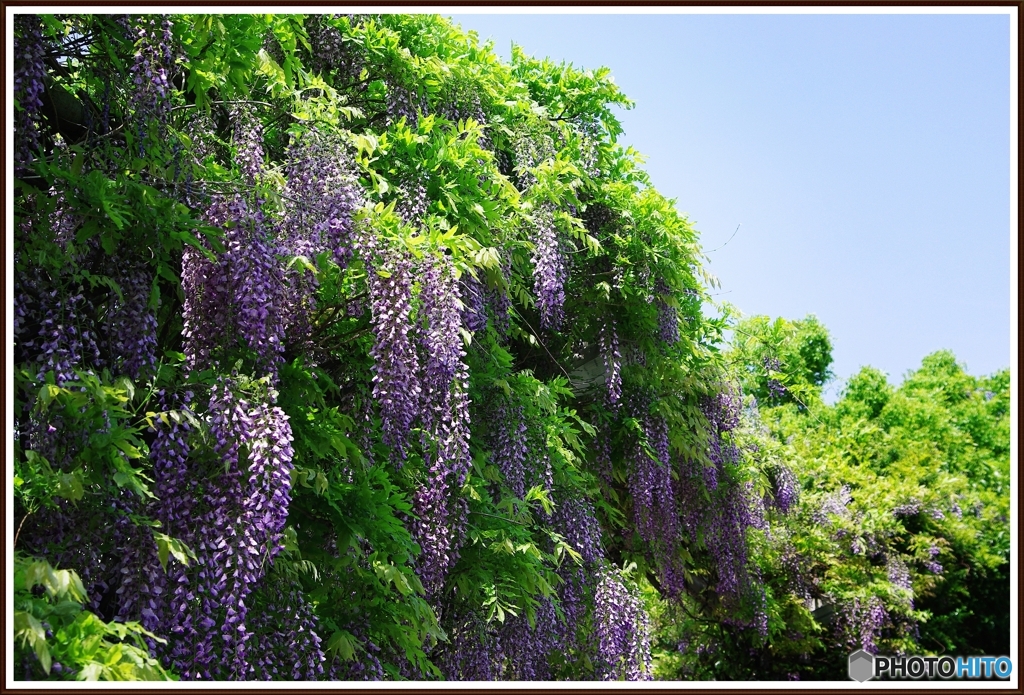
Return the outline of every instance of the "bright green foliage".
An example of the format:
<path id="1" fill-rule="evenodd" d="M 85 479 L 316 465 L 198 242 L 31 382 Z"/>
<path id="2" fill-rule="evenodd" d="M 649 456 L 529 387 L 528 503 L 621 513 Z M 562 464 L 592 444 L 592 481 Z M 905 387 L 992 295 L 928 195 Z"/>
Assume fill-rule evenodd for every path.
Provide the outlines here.
<path id="1" fill-rule="evenodd" d="M 92 681 L 169 680 L 173 678 L 149 654 L 145 639 L 161 639 L 141 627 L 137 622 L 107 623 L 82 607 L 86 600 L 85 590 L 78 575 L 74 571 L 53 569 L 46 561 L 27 557 L 19 553 L 15 555 L 14 578 L 14 616 L 15 672 L 38 670 L 55 679 Z M 28 654 L 34 654 L 35 659 L 30 660 Z"/>
<path id="2" fill-rule="evenodd" d="M 864 645 L 865 635 L 880 653 L 960 654 L 1007 654 L 1009 649 L 1009 372 L 979 378 L 968 375 L 950 352 L 933 353 L 896 388 L 876 369 L 866 367 L 850 379 L 834 407 L 812 400 L 760 408 L 761 429 L 738 432 L 758 457 L 787 464 L 800 480 L 800 502 L 789 514 L 769 513 L 770 533 L 756 539 L 757 556 L 768 594 L 769 636 L 763 643 L 723 626 L 721 621 L 705 623 L 706 607 L 693 603 L 686 609 L 659 602 L 653 614 L 660 627 L 659 674 L 670 678 L 685 675 L 731 679 L 844 678 L 846 654 Z M 751 339 L 757 334 L 766 346 L 791 322 L 755 319 L 738 325 L 733 353 L 755 357 L 738 367 L 751 383 L 764 378 L 761 354 Z M 850 613 L 881 605 L 885 615 L 864 632 L 849 623 Z M 792 357 L 800 352 L 794 333 L 789 344 L 789 364 L 797 364 L 797 375 L 781 374 L 787 384 L 806 383 L 806 364 Z M 774 349 L 787 355 L 784 338 Z"/>
<path id="3" fill-rule="evenodd" d="M 811 315 L 799 320 L 791 321 L 780 317 L 773 321 L 767 316 L 756 316 L 739 321 L 733 328 L 734 333 L 730 357 L 739 372 L 745 394 L 754 395 L 760 403 L 798 402 L 807 403 L 820 398 L 820 388 L 833 377 L 830 370 L 832 345 L 828 332 L 815 316 Z M 769 387 L 769 380 L 779 381 L 786 393 L 774 395 Z"/>

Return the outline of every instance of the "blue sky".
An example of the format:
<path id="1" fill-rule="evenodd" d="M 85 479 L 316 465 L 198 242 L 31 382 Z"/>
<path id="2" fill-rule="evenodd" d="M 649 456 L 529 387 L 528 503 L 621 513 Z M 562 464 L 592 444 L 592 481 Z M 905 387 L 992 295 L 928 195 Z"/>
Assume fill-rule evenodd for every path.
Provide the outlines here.
<path id="1" fill-rule="evenodd" d="M 620 140 L 645 154 L 653 182 L 696 225 L 710 259 L 708 269 L 722 281 L 719 297 L 744 313 L 798 318 L 814 313 L 832 332 L 835 380 L 830 400 L 846 378 L 870 363 L 897 383 L 931 351 L 950 348 L 974 375 L 1010 366 L 1010 19 L 1004 15 L 453 15 L 454 21 L 494 41 L 496 52 L 507 60 L 513 40 L 528 53 L 591 68 L 605 65 L 637 107 L 620 113 L 626 133 Z"/>

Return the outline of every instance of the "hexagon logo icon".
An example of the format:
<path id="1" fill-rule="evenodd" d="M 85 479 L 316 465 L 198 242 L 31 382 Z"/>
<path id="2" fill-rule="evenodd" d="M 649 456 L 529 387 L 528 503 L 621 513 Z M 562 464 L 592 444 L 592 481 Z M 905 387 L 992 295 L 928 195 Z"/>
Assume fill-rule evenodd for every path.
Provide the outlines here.
<path id="1" fill-rule="evenodd" d="M 853 680 L 864 682 L 872 678 L 873 674 L 874 659 L 873 655 L 862 649 L 851 653 L 849 657 L 848 668 L 849 677 Z"/>

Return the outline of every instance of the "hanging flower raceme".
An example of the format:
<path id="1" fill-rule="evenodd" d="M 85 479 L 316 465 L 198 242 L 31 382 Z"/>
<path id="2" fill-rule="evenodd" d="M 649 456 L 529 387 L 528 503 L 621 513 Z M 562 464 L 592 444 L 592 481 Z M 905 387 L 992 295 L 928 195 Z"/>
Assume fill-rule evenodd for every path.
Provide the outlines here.
<path id="1" fill-rule="evenodd" d="M 249 473 L 247 495 L 243 504 L 243 523 L 245 530 L 245 541 L 250 549 L 247 580 L 254 583 L 262 576 L 266 562 L 272 562 L 283 547 L 282 535 L 286 523 L 291 496 L 292 446 L 293 437 L 288 417 L 279 407 L 261 404 L 251 411 L 252 428 L 249 445 Z"/>
<path id="2" fill-rule="evenodd" d="M 250 634 L 245 625 L 246 599 L 252 588 L 243 578 L 247 570 L 249 549 L 243 542 L 246 530 L 241 526 L 244 491 L 244 473 L 240 467 L 240 446 L 251 437 L 252 422 L 248 412 L 248 404 L 235 393 L 235 385 L 229 381 L 221 381 L 212 388 L 208 409 L 210 421 L 209 432 L 217 458 L 205 482 L 199 517 L 195 551 L 197 556 L 195 600 L 192 604 L 191 628 L 195 631 L 192 645 L 185 640 L 176 641 L 171 660 L 185 679 L 245 678 L 247 674 L 245 646 Z"/>
<path id="3" fill-rule="evenodd" d="M 485 290 L 485 296 L 494 321 L 493 325 L 500 338 L 504 340 L 507 336 L 510 328 L 511 302 L 507 288 L 495 287 L 488 285 Z M 506 259 L 503 263 L 501 269 L 501 277 L 509 280 L 511 276 L 511 263 Z"/>
<path id="4" fill-rule="evenodd" d="M 373 399 L 379 406 L 382 422 L 382 437 L 385 444 L 391 447 L 393 459 L 400 463 L 406 458 L 409 432 L 420 410 L 420 392 L 419 359 L 411 336 L 412 286 L 412 262 L 408 255 L 397 250 L 385 249 L 378 255 L 372 253 L 375 249 L 371 239 L 367 245 L 367 280 L 371 312 L 371 324 L 375 338 L 370 354 L 373 359 Z"/>
<path id="5" fill-rule="evenodd" d="M 291 432 L 287 417 L 278 407 L 262 402 L 253 406 L 239 395 L 237 383 L 224 379 L 213 387 L 208 409 L 210 434 L 216 459 L 204 476 L 194 532 L 186 535 L 193 542 L 197 557 L 196 570 L 177 576 L 178 587 L 171 599 L 172 634 L 178 635 L 169 659 L 186 679 L 226 678 L 243 680 L 255 674 L 249 642 L 253 631 L 247 623 L 250 597 L 283 547 L 282 534 L 290 500 L 290 474 L 292 466 Z"/>
<path id="6" fill-rule="evenodd" d="M 221 350 L 234 346 L 239 338 L 254 352 L 257 370 L 276 379 L 283 352 L 285 297 L 284 271 L 279 257 L 277 241 L 271 234 L 261 212 L 253 209 L 240 195 L 229 199 L 215 198 L 207 209 L 206 220 L 224 230 L 225 252 L 213 262 L 197 249 L 185 248 L 182 264 L 182 284 L 185 295 L 183 314 L 185 352 L 188 366 L 194 369 L 212 366 Z"/>
<path id="7" fill-rule="evenodd" d="M 671 291 L 667 283 L 660 277 L 655 284 L 656 297 L 655 302 L 658 312 L 658 337 L 664 342 L 671 345 L 679 341 L 680 337 L 678 322 L 678 311 L 668 303 L 667 298 Z"/>
<path id="8" fill-rule="evenodd" d="M 874 595 L 865 600 L 855 599 L 845 602 L 838 610 L 833 630 L 843 647 L 853 650 L 862 649 L 874 654 L 878 651 L 877 642 L 883 629 L 889 625 L 889 615 L 880 599 Z"/>
<path id="9" fill-rule="evenodd" d="M 467 330 L 474 333 L 485 330 L 488 322 L 485 299 L 486 287 L 478 278 L 467 274 L 460 281 L 460 293 L 463 301 L 462 322 Z"/>
<path id="10" fill-rule="evenodd" d="M 16 164 L 15 174 L 22 174 L 26 165 L 32 162 L 39 145 L 39 124 L 43 102 L 42 98 L 45 90 L 44 81 L 46 74 L 44 59 L 46 51 L 40 18 L 36 15 L 18 14 L 14 16 L 14 98 L 16 102 L 14 160 Z"/>
<path id="11" fill-rule="evenodd" d="M 304 134 L 289 146 L 286 173 L 287 178 L 284 204 L 287 211 L 281 225 L 287 240 L 287 254 L 303 256 L 312 261 L 316 255 L 324 251 L 330 252 L 338 266 L 346 267 L 353 254 L 354 236 L 354 213 L 363 203 L 360 185 L 354 172 L 354 166 L 347 158 L 343 144 L 326 137 L 314 129 Z"/>
<path id="12" fill-rule="evenodd" d="M 555 225 L 551 205 L 544 203 L 536 210 L 533 219 L 533 242 L 534 288 L 541 326 L 545 330 L 559 330 L 563 319 L 565 295 L 564 288 L 567 272 Z"/>
<path id="13" fill-rule="evenodd" d="M 223 260 L 229 269 L 236 327 L 239 334 L 256 354 L 258 366 L 262 372 L 271 374 L 275 379 L 283 350 L 284 322 L 281 315 L 284 284 L 283 269 L 277 254 L 276 244 L 269 234 L 260 209 L 253 211 L 241 197 L 235 197 L 228 205 L 234 225 L 228 228 L 225 235 L 226 249 Z"/>
<path id="14" fill-rule="evenodd" d="M 161 17 L 155 16 L 135 16 L 132 27 L 137 47 L 130 73 L 134 88 L 129 98 L 129 111 L 135 119 L 137 144 L 140 156 L 144 156 L 147 142 L 163 138 L 170 109 L 171 86 L 168 75 L 174 60 L 172 24 L 166 15 Z"/>
<path id="15" fill-rule="evenodd" d="M 41 359 L 38 378 L 43 379 L 48 372 L 52 370 L 58 386 L 78 378 L 73 370 L 93 366 L 101 366 L 100 352 L 92 319 L 94 313 L 90 301 L 84 296 L 84 288 L 77 286 L 66 292 L 63 288 L 53 288 L 46 291 L 40 299 L 42 310 L 38 336 L 34 339 Z"/>
<path id="16" fill-rule="evenodd" d="M 116 369 L 133 379 L 137 379 L 149 373 L 156 366 L 157 322 L 155 314 L 149 307 L 150 293 L 153 279 L 152 274 L 144 264 L 120 263 L 114 274 L 122 294 L 113 296 L 107 314 L 106 320 L 112 359 Z"/>
<path id="17" fill-rule="evenodd" d="M 641 599 L 635 589 L 628 589 L 619 570 L 605 566 L 598 574 L 593 621 L 598 642 L 596 666 L 602 680 L 652 680 L 649 619 Z"/>
<path id="18" fill-rule="evenodd" d="M 678 558 L 678 547 L 681 537 L 680 515 L 673 484 L 671 455 L 668 437 L 668 427 L 664 417 L 650 412 L 650 398 L 633 394 L 627 403 L 628 413 L 640 424 L 642 439 L 638 438 L 629 450 L 628 473 L 627 481 L 632 499 L 634 523 L 638 533 L 654 554 L 657 566 L 660 567 L 665 592 L 670 596 L 678 595 L 683 589 L 683 574 Z"/>
<path id="19" fill-rule="evenodd" d="M 566 542 L 581 555 L 584 562 L 591 564 L 599 562 L 605 556 L 600 525 L 596 518 L 593 505 L 585 496 L 574 496 L 558 501 L 552 518 L 552 527 L 565 538 Z"/>
<path id="20" fill-rule="evenodd" d="M 613 408 L 617 407 L 622 395 L 621 356 L 617 331 L 613 319 L 610 326 L 602 324 L 599 335 L 599 349 L 604 365 L 605 380 L 607 387 L 607 393 L 606 397 L 609 405 Z"/>
<path id="21" fill-rule="evenodd" d="M 254 668 L 254 678 L 258 680 L 316 680 L 323 675 L 325 657 L 321 647 L 322 641 L 317 633 L 318 625 L 314 609 L 304 596 L 299 582 L 294 578 L 287 577 L 275 572 L 269 576 L 261 592 L 266 600 L 261 611 L 253 616 L 250 625 L 255 635 L 253 642 L 252 657 Z"/>
<path id="22" fill-rule="evenodd" d="M 468 374 L 462 342 L 459 292 L 454 269 L 448 257 L 428 255 L 421 275 L 420 301 L 421 333 L 420 342 L 423 354 L 422 401 L 422 417 L 426 438 L 424 442 L 424 458 L 427 468 L 426 479 L 414 496 L 414 508 L 419 520 L 414 530 L 423 554 L 420 559 L 421 575 L 425 585 L 435 590 L 457 557 L 455 534 L 447 527 L 450 517 L 457 526 L 463 522 L 455 517 L 458 512 L 448 499 L 450 492 L 461 488 L 470 469 Z"/>
<path id="23" fill-rule="evenodd" d="M 509 403 L 502 395 L 497 395 L 495 401 L 491 434 L 491 444 L 493 452 L 493 462 L 501 472 L 510 490 L 516 498 L 521 499 L 525 496 L 526 469 L 528 452 L 526 439 L 527 429 L 522 406 Z"/>
<path id="24" fill-rule="evenodd" d="M 798 480 L 790 468 L 781 464 L 772 471 L 772 487 L 771 504 L 782 514 L 788 513 L 796 503 L 799 497 L 800 485 Z"/>

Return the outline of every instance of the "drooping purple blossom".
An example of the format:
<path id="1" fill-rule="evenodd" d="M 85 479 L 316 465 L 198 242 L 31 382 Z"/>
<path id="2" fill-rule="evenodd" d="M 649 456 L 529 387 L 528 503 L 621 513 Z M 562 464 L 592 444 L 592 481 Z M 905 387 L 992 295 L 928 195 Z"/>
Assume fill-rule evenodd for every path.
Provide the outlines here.
<path id="1" fill-rule="evenodd" d="M 289 578 L 276 571 L 268 577 L 262 592 L 267 601 L 258 613 L 254 614 L 249 624 L 254 634 L 251 660 L 254 667 L 253 678 L 260 680 L 310 681 L 319 679 L 324 673 L 325 656 L 321 647 L 322 639 L 317 633 L 318 624 L 314 610 L 303 594 L 300 583 L 294 578 Z"/>
<path id="2" fill-rule="evenodd" d="M 279 407 L 261 403 L 249 413 L 252 423 L 249 442 L 249 466 L 248 491 L 243 503 L 243 524 L 245 528 L 245 542 L 250 550 L 249 580 L 254 582 L 263 574 L 265 563 L 272 562 L 283 546 L 282 535 L 287 517 L 291 497 L 292 443 L 293 439 L 288 417 Z"/>
<path id="3" fill-rule="evenodd" d="M 260 180 L 263 172 L 265 155 L 263 141 L 263 127 L 253 107 L 248 105 L 235 107 L 231 115 L 232 133 L 232 142 L 235 147 L 235 160 L 241 174 L 243 183 L 253 186 Z"/>
<path id="4" fill-rule="evenodd" d="M 253 588 L 247 581 L 250 548 L 243 542 L 246 530 L 241 524 L 244 493 L 244 473 L 240 466 L 240 447 L 251 437 L 252 425 L 247 402 L 237 396 L 232 383 L 224 381 L 212 388 L 208 410 L 213 447 L 219 459 L 214 476 L 207 480 L 202 502 L 205 512 L 198 517 L 202 536 L 197 539 L 197 614 L 193 615 L 194 645 L 182 644 L 172 656 L 176 667 L 186 678 L 207 680 L 218 678 L 244 679 L 249 675 L 246 657 L 246 644 L 251 634 L 244 623 L 247 613 L 246 598 Z"/>
<path id="5" fill-rule="evenodd" d="M 878 651 L 877 641 L 880 637 L 882 629 L 887 625 L 889 616 L 881 600 L 875 595 L 865 600 L 855 599 L 846 602 L 840 607 L 833 629 L 843 646 L 851 650 L 862 649 L 874 654 Z"/>
<path id="6" fill-rule="evenodd" d="M 181 285 L 184 296 L 182 313 L 183 329 L 183 350 L 186 356 L 186 363 L 189 368 L 199 370 L 212 366 L 219 348 L 225 344 L 229 335 L 233 334 L 232 285 L 228 266 L 223 259 L 211 260 L 195 247 L 187 246 L 183 249 Z M 215 201 L 207 213 L 207 221 L 216 226 L 226 224 L 228 220 L 227 207 L 223 201 Z"/>
<path id="7" fill-rule="evenodd" d="M 667 300 L 671 290 L 663 278 L 658 278 L 655 284 L 655 303 L 658 313 L 658 336 L 660 340 L 669 345 L 673 345 L 679 341 L 680 337 L 678 322 L 678 312 Z"/>
<path id="8" fill-rule="evenodd" d="M 770 400 L 774 401 L 778 401 L 784 397 L 786 393 L 786 389 L 784 384 L 779 379 L 774 376 L 780 372 L 781 368 L 781 363 L 779 359 L 774 357 L 765 357 L 763 362 L 768 378 L 767 384 Z"/>
<path id="9" fill-rule="evenodd" d="M 73 370 L 84 368 L 88 365 L 100 366 L 101 362 L 96 333 L 91 318 L 93 314 L 91 303 L 84 294 L 84 288 L 77 286 L 70 289 L 66 297 L 64 288 L 54 288 L 46 291 L 40 299 L 42 311 L 38 334 L 34 341 L 40 360 L 38 376 L 41 380 L 52 369 L 57 386 L 78 378 Z"/>
<path id="10" fill-rule="evenodd" d="M 14 98 L 16 102 L 14 160 L 16 164 L 16 174 L 23 174 L 24 167 L 33 161 L 36 151 L 39 147 L 39 123 L 43 104 L 44 82 L 46 71 L 44 60 L 46 52 L 42 29 L 42 23 L 38 15 L 18 14 L 14 16 Z"/>
<path id="11" fill-rule="evenodd" d="M 795 475 L 789 467 L 779 464 L 772 472 L 771 480 L 772 484 L 771 503 L 782 514 L 787 514 L 799 498 L 800 485 Z"/>
<path id="12" fill-rule="evenodd" d="M 553 218 L 553 211 L 549 204 L 542 204 L 535 212 L 533 219 L 533 240 L 534 289 L 542 329 L 556 331 L 560 328 L 564 315 L 564 307 L 565 296 L 564 287 L 567 275 L 566 268 Z"/>
<path id="13" fill-rule="evenodd" d="M 334 85 L 339 86 L 357 83 L 366 58 L 357 51 L 358 43 L 344 41 L 340 31 L 327 20 L 341 16 L 340 15 L 313 15 L 305 22 L 311 48 L 310 55 L 313 72 L 326 76 L 332 72 L 334 76 Z M 348 15 L 351 22 L 353 15 Z"/>
<path id="14" fill-rule="evenodd" d="M 433 659 L 447 680 L 493 681 L 502 679 L 506 657 L 502 649 L 504 645 L 496 636 L 496 627 L 488 624 L 478 612 L 456 609 L 450 610 L 451 614 L 445 622 L 448 635 L 448 642 Z"/>
<path id="15" fill-rule="evenodd" d="M 256 354 L 260 370 L 276 378 L 277 370 L 282 359 L 284 331 L 284 321 L 281 315 L 284 283 L 283 270 L 276 252 L 276 244 L 270 235 L 259 207 L 255 211 L 240 197 L 236 197 L 227 204 L 234 224 L 225 230 L 226 251 L 222 261 L 227 265 L 235 317 L 235 324 L 239 334 Z"/>
<path id="16" fill-rule="evenodd" d="M 387 122 L 390 127 L 404 119 L 407 127 L 413 130 L 417 129 L 419 115 L 426 115 L 429 110 L 426 98 L 414 89 L 397 81 L 391 81 L 387 84 L 386 103 Z"/>
<path id="17" fill-rule="evenodd" d="M 419 519 L 413 529 L 422 551 L 419 563 L 421 579 L 430 590 L 435 591 L 458 555 L 454 535 L 448 527 L 450 517 L 457 518 L 456 511 L 449 500 L 450 492 L 461 488 L 470 469 L 468 374 L 462 342 L 459 292 L 453 266 L 446 256 L 427 256 L 420 277 L 420 344 L 423 352 L 422 401 L 422 417 L 426 439 L 424 443 L 424 460 L 427 468 L 426 479 L 414 496 L 413 508 Z"/>
<path id="18" fill-rule="evenodd" d="M 510 328 L 510 318 L 512 306 L 507 287 L 492 287 L 488 285 L 485 290 L 485 295 L 493 320 L 493 325 L 500 338 L 506 339 Z M 501 276 L 507 283 L 511 273 L 511 264 L 507 259 L 502 263 Z"/>
<path id="19" fill-rule="evenodd" d="M 599 335 L 599 349 L 604 365 L 605 380 L 607 387 L 607 401 L 612 408 L 616 407 L 622 395 L 621 358 L 618 336 L 614 320 L 610 326 L 602 324 Z"/>
<path id="20" fill-rule="evenodd" d="M 166 659 L 187 679 L 253 678 L 255 660 L 250 641 L 253 633 L 248 621 L 251 594 L 282 547 L 281 534 L 288 509 L 292 452 L 290 427 L 282 410 L 263 402 L 252 406 L 237 393 L 237 385 L 226 379 L 213 386 L 209 406 L 209 432 L 217 459 L 198 481 L 196 471 L 182 472 L 188 452 L 187 445 L 172 427 L 156 450 L 157 456 L 168 460 L 159 464 L 160 475 L 159 488 L 166 496 L 158 516 L 168 519 L 168 530 L 177 533 L 196 550 L 197 562 L 193 570 L 176 569 L 167 577 L 174 585 L 168 598 L 169 632 L 175 636 Z M 196 509 L 176 509 L 175 491 L 184 487 L 189 499 L 195 500 Z"/>
<path id="21" fill-rule="evenodd" d="M 638 439 L 632 446 L 629 453 L 627 480 L 633 504 L 634 524 L 641 538 L 652 547 L 658 547 L 665 559 L 674 554 L 674 545 L 679 537 L 678 515 L 674 492 L 672 488 L 671 461 L 668 438 L 668 427 L 663 417 L 650 412 L 650 399 L 632 395 L 627 404 L 629 414 L 639 422 L 644 440 Z"/>
<path id="22" fill-rule="evenodd" d="M 412 286 L 412 260 L 402 252 L 385 249 L 378 258 L 369 258 L 367 279 L 371 308 L 371 324 L 376 338 L 370 352 L 373 361 L 373 400 L 380 405 L 382 437 L 385 444 L 391 448 L 394 459 L 399 462 L 405 459 L 409 431 L 420 409 L 419 359 L 411 336 Z"/>
<path id="23" fill-rule="evenodd" d="M 488 320 L 486 311 L 485 296 L 486 287 L 482 281 L 474 276 L 468 274 L 463 276 L 460 282 L 460 291 L 463 303 L 462 320 L 463 326 L 469 331 L 475 333 L 486 329 Z"/>
<path id="24" fill-rule="evenodd" d="M 150 292 L 153 280 L 151 271 L 143 264 L 133 264 L 121 263 L 114 274 L 121 291 L 121 296 L 113 295 L 106 317 L 106 324 L 113 366 L 134 380 L 149 373 L 156 365 L 157 322 L 155 314 L 149 307 Z"/>
<path id="25" fill-rule="evenodd" d="M 164 138 L 170 106 L 171 85 L 169 79 L 169 71 L 173 65 L 172 24 L 168 16 L 157 16 L 147 15 L 135 17 L 132 26 L 137 47 L 130 73 L 134 89 L 129 96 L 129 110 L 135 122 L 135 133 L 140 156 L 144 156 L 148 141 Z"/>
<path id="26" fill-rule="evenodd" d="M 637 591 L 628 589 L 618 569 L 606 567 L 600 571 L 595 597 L 594 622 L 597 645 L 597 660 L 595 664 L 601 680 L 652 680 L 649 619 Z"/>
<path id="27" fill-rule="evenodd" d="M 404 224 L 414 226 L 418 225 L 427 211 L 429 204 L 426 188 L 422 180 L 417 180 L 398 186 L 395 211 Z"/>
<path id="28" fill-rule="evenodd" d="M 501 472 L 511 492 L 520 500 L 525 496 L 525 470 L 528 454 L 526 435 L 527 429 L 522 406 L 508 403 L 506 399 L 500 395 L 495 398 L 494 414 L 491 420 L 491 443 L 494 463 Z"/>
<path id="29" fill-rule="evenodd" d="M 579 553 L 585 563 L 598 563 L 604 556 L 604 552 L 601 529 L 592 504 L 585 496 L 574 496 L 559 501 L 556 505 L 552 520 L 552 527 L 562 535 L 570 546 Z"/>
<path id="30" fill-rule="evenodd" d="M 896 588 L 908 592 L 912 603 L 913 592 L 912 591 L 912 585 L 909 571 L 905 563 L 897 557 L 890 557 L 887 563 L 887 574 L 889 582 Z"/>
<path id="31" fill-rule="evenodd" d="M 309 130 L 289 146 L 286 170 L 287 179 L 284 203 L 287 211 L 282 224 L 287 242 L 287 254 L 304 256 L 311 260 L 322 251 L 329 251 L 338 265 L 345 268 L 352 256 L 354 240 L 354 214 L 363 201 L 354 167 L 342 142 L 330 138 L 315 130 Z"/>
<path id="32" fill-rule="evenodd" d="M 829 495 L 823 500 L 819 509 L 812 513 L 812 518 L 816 524 L 826 524 L 831 523 L 830 516 L 834 515 L 841 518 L 847 517 L 849 513 L 847 507 L 852 500 L 850 486 L 844 484 L 840 489 L 835 491 Z"/>

